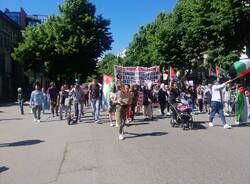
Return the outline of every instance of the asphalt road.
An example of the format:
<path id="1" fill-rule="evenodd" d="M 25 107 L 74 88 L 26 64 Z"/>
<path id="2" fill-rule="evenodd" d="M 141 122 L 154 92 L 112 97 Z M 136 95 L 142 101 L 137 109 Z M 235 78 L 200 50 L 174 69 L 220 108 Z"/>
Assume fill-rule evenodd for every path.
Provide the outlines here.
<path id="1" fill-rule="evenodd" d="M 125 128 L 125 141 L 118 141 L 118 128 L 109 126 L 107 116 L 102 114 L 102 124 L 94 124 L 90 113 L 87 113 L 83 121 L 76 125 L 68 126 L 65 121 L 59 121 L 57 117 L 53 119 L 50 114 L 44 115 L 41 123 L 35 123 L 27 107 L 25 116 L 19 115 L 17 106 L 8 106 L 0 107 L 0 184 L 239 184 L 250 184 L 250 126 L 242 126 L 227 130 L 220 125 L 219 118 L 215 119 L 215 127 L 208 129 L 206 114 L 194 115 L 194 119 L 197 125 L 194 130 L 184 131 L 180 128 L 172 128 L 169 123 L 169 118 L 161 118 L 156 110 L 154 121 L 143 121 L 141 116 L 137 117 L 134 123 L 130 126 Z M 226 118 L 230 123 L 234 123 L 234 118 Z"/>

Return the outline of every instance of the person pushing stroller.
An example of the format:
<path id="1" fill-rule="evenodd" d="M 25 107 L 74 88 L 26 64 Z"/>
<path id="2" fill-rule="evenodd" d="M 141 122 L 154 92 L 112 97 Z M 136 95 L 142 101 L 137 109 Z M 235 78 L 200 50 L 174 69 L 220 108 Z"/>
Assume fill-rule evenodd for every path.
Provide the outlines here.
<path id="1" fill-rule="evenodd" d="M 187 128 L 192 129 L 193 127 L 193 119 L 191 114 L 192 110 L 192 108 L 188 105 L 188 101 L 187 97 L 185 93 L 180 93 L 180 90 L 179 90 L 176 82 L 173 82 L 171 85 L 170 93 L 169 97 L 169 101 L 172 113 L 172 118 L 170 121 L 171 126 L 174 127 L 176 126 L 174 125 L 181 126 L 184 130 Z"/>
<path id="2" fill-rule="evenodd" d="M 172 112 L 172 117 L 174 119 L 172 120 L 176 122 L 177 118 L 177 114 L 175 109 L 176 109 L 178 101 L 179 101 L 180 91 L 178 88 L 177 83 L 174 81 L 172 81 L 170 85 L 170 88 L 169 99 L 168 99 L 170 104 L 171 104 L 170 108 Z"/>

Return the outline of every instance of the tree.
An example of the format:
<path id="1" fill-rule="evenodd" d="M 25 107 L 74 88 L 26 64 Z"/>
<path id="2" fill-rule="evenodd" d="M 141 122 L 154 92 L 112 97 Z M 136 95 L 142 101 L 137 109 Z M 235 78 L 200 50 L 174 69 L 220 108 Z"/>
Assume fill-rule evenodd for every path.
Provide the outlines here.
<path id="1" fill-rule="evenodd" d="M 172 64 L 179 69 L 184 68 L 191 68 L 193 59 L 197 60 L 202 59 L 204 53 L 208 54 L 208 61 L 214 64 L 222 65 L 223 67 L 230 66 L 238 57 L 243 48 L 244 45 L 250 45 L 250 34 L 248 30 L 250 29 L 250 6 L 245 6 L 242 1 L 222 0 L 179 0 L 176 5 L 172 13 L 160 13 L 153 22 L 143 26 L 135 36 L 129 46 L 126 60 L 128 65 L 132 65 L 149 66 L 153 65 L 168 66 Z"/>
<path id="2" fill-rule="evenodd" d="M 181 37 L 181 33 L 176 29 L 177 25 L 173 18 L 173 14 L 160 13 L 155 20 L 151 23 L 140 29 L 139 33 L 135 34 L 134 38 L 132 42 L 129 46 L 127 55 L 126 60 L 127 61 L 126 65 L 131 65 L 148 66 L 157 65 L 163 67 L 167 67 L 172 64 L 175 64 L 175 66 L 180 68 L 184 66 L 189 67 L 188 63 L 183 60 L 183 53 L 180 46 L 179 40 Z"/>
<path id="3" fill-rule="evenodd" d="M 97 70 L 101 78 L 104 74 L 114 76 L 114 66 L 123 66 L 124 64 L 123 58 L 117 57 L 115 55 L 111 54 L 106 54 L 103 59 L 98 62 L 97 66 Z"/>
<path id="4" fill-rule="evenodd" d="M 178 28 L 183 31 L 183 37 L 181 41 L 182 47 L 187 58 L 193 57 L 191 55 L 200 56 L 207 52 L 210 62 L 226 66 L 231 65 L 239 55 L 243 48 L 249 35 L 248 31 L 250 22 L 249 15 L 250 17 L 250 11 L 249 7 L 243 6 L 240 1 L 222 0 L 221 1 L 213 0 L 206 1 L 200 0 L 179 0 L 173 13 L 179 17 L 179 24 Z"/>
<path id="5" fill-rule="evenodd" d="M 72 81 L 75 73 L 79 73 L 84 78 L 96 72 L 97 58 L 103 55 L 103 53 L 111 48 L 112 38 L 111 34 L 109 31 L 110 20 L 104 19 L 101 15 L 95 16 L 96 10 L 94 5 L 87 0 L 65 0 L 63 4 L 59 6 L 60 14 L 59 16 L 52 16 L 44 23 L 34 28 L 28 28 L 24 31 L 23 40 L 14 51 L 12 55 L 15 61 L 24 61 L 26 67 L 38 72 L 45 72 L 52 79 L 56 79 L 58 78 Z"/>

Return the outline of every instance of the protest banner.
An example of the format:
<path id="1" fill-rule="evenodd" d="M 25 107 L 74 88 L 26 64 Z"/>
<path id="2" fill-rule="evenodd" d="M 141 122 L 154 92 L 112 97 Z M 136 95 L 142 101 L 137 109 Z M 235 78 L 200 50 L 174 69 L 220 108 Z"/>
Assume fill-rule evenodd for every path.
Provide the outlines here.
<path id="1" fill-rule="evenodd" d="M 159 83 L 160 81 L 161 71 L 160 73 L 160 68 L 159 66 L 147 67 L 128 67 L 116 66 L 114 67 L 115 73 L 115 80 L 119 83 L 124 84 L 128 84 L 133 85 L 131 84 L 143 85 L 149 81 L 154 84 Z"/>

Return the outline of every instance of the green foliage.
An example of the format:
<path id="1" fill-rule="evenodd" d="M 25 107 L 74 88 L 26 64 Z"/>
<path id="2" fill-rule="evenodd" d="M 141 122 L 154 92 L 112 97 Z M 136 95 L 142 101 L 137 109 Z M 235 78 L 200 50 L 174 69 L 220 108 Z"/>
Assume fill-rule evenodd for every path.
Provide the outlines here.
<path id="1" fill-rule="evenodd" d="M 208 61 L 214 64 L 218 64 L 224 66 L 230 66 L 239 56 L 239 55 L 248 40 L 250 44 L 250 7 L 243 4 L 239 1 L 225 0 L 179 0 L 176 5 L 172 13 L 160 13 L 153 22 L 141 28 L 138 33 L 134 36 L 133 40 L 129 46 L 126 61 L 128 61 L 125 65 L 133 65 L 146 66 L 159 65 L 166 68 L 171 64 L 180 69 L 185 68 L 191 68 L 191 60 L 195 58 L 197 59 L 201 58 L 205 52 L 209 55 Z"/>
<path id="2" fill-rule="evenodd" d="M 109 31 L 110 20 L 104 19 L 101 15 L 95 16 L 96 10 L 94 5 L 87 0 L 65 0 L 63 4 L 59 6 L 60 14 L 59 16 L 52 16 L 44 23 L 34 28 L 29 27 L 24 31 L 23 40 L 14 51 L 12 55 L 15 61 L 23 61 L 27 69 L 31 69 L 35 72 L 44 72 L 52 79 L 57 79 L 59 75 L 61 79 L 68 80 L 73 79 L 75 73 L 82 74 L 82 77 L 85 78 L 95 73 L 97 58 L 103 55 L 104 51 L 111 49 L 112 37 Z"/>
<path id="3" fill-rule="evenodd" d="M 117 57 L 115 55 L 111 54 L 106 54 L 108 55 L 105 55 L 103 59 L 98 62 L 97 66 L 97 70 L 99 74 L 101 77 L 105 74 L 107 75 L 114 76 L 114 66 L 123 66 L 124 64 L 123 58 Z"/>

